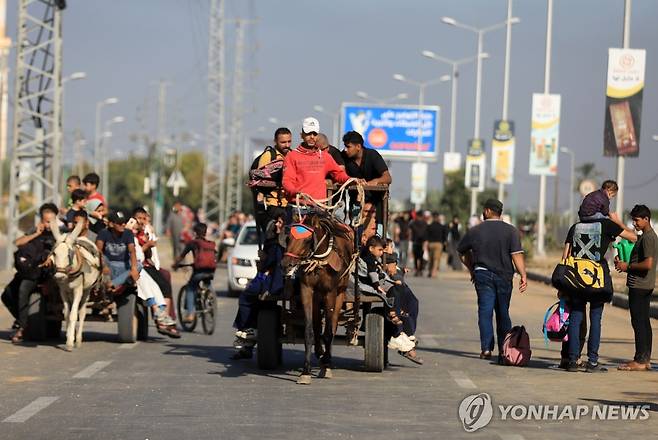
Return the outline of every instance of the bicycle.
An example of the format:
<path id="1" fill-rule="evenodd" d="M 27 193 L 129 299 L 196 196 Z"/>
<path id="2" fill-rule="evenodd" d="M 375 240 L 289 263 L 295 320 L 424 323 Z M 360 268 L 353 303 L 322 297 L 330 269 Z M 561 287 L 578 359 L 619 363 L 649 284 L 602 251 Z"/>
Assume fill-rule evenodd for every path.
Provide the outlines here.
<path id="1" fill-rule="evenodd" d="M 208 274 L 208 276 L 200 280 L 196 286 L 195 305 L 195 311 L 191 321 L 185 322 L 184 317 L 188 314 L 185 306 L 186 290 L 187 284 L 181 287 L 178 295 L 177 308 L 178 315 L 181 326 L 185 331 L 190 332 L 194 331 L 200 318 L 203 330 L 205 334 L 210 335 L 214 333 L 215 327 L 216 305 L 216 295 L 212 288 L 211 283 L 214 274 Z M 192 264 L 180 264 L 176 268 L 187 267 L 192 267 Z"/>

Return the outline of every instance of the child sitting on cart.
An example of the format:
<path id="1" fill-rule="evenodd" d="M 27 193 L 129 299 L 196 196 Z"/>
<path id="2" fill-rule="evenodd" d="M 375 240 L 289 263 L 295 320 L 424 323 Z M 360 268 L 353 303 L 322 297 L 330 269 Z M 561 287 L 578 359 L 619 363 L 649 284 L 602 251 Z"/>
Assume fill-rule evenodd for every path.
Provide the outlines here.
<path id="1" fill-rule="evenodd" d="M 361 293 L 368 295 L 385 296 L 386 318 L 390 324 L 390 339 L 388 343 L 389 348 L 397 350 L 404 356 L 412 360 L 417 359 L 415 353 L 415 343 L 411 341 L 402 329 L 403 322 L 395 311 L 395 297 L 398 293 L 395 288 L 402 285 L 402 281 L 392 279 L 386 274 L 380 261 L 384 253 L 386 243 L 380 236 L 372 236 L 367 241 L 361 252 L 358 264 L 358 270 L 359 286 Z M 389 304 L 393 298 L 393 307 Z"/>

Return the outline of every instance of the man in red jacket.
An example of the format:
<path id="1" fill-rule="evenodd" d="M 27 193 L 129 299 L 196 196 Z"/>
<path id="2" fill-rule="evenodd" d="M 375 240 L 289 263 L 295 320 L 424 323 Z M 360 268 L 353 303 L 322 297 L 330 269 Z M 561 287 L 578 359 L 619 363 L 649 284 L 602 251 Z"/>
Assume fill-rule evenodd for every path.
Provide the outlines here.
<path id="1" fill-rule="evenodd" d="M 344 169 L 340 167 L 329 153 L 320 150 L 315 146 L 319 130 L 319 123 L 317 119 L 310 117 L 304 119 L 301 136 L 303 141 L 295 150 L 289 152 L 284 159 L 283 172 L 283 187 L 289 201 L 294 201 L 297 193 L 304 193 L 317 200 L 327 198 L 326 177 L 337 183 L 345 183 L 349 178 Z"/>

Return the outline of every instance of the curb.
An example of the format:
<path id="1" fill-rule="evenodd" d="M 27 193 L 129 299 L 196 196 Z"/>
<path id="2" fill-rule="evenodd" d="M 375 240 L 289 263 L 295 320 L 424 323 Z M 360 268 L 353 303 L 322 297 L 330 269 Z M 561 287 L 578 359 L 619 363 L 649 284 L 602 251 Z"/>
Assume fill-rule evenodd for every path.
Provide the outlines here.
<path id="1" fill-rule="evenodd" d="M 629 309 L 628 292 L 614 292 L 612 301 L 612 305 L 625 309 Z M 551 278 L 548 276 L 533 272 L 527 272 L 528 279 L 546 284 L 551 286 Z M 652 299 L 650 306 L 650 316 L 653 318 L 658 319 L 658 302 L 656 299 Z"/>

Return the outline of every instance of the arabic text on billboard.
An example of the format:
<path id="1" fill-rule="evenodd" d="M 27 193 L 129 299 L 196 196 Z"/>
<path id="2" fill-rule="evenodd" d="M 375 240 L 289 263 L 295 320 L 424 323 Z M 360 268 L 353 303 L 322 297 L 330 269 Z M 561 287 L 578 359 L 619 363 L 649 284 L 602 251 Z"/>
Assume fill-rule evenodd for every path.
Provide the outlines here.
<path id="1" fill-rule="evenodd" d="M 363 134 L 366 147 L 378 150 L 382 156 L 392 158 L 400 158 L 415 159 L 420 157 L 426 160 L 436 160 L 438 151 L 439 107 L 435 106 L 423 106 L 421 111 L 422 121 L 422 133 L 419 133 L 419 112 L 417 106 L 397 106 L 393 107 L 362 104 L 342 104 L 341 120 L 343 132 L 353 130 Z"/>

